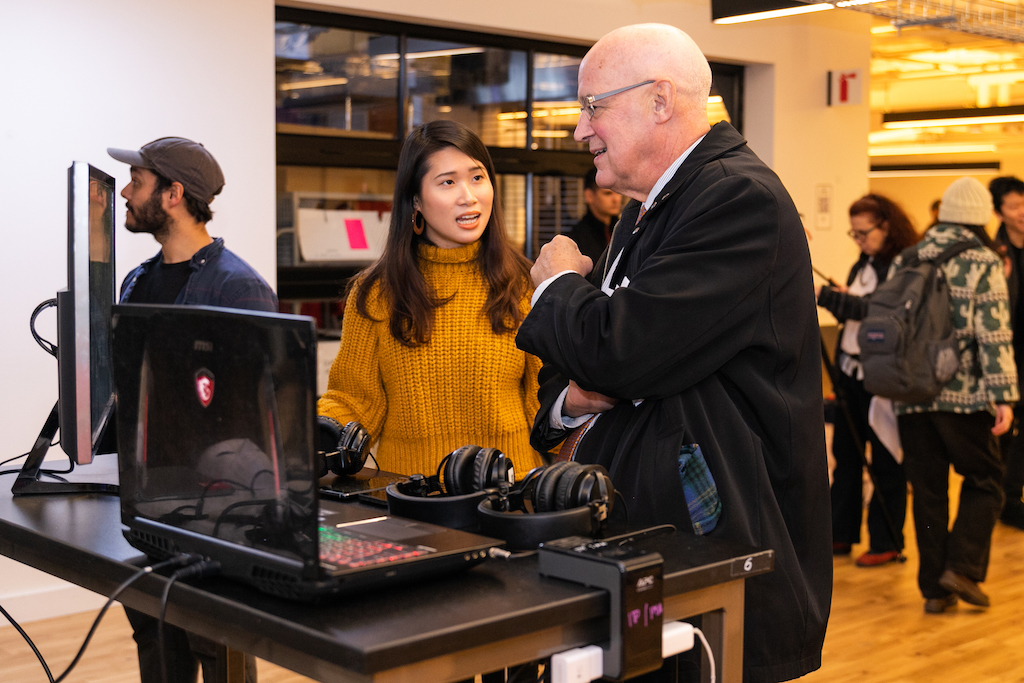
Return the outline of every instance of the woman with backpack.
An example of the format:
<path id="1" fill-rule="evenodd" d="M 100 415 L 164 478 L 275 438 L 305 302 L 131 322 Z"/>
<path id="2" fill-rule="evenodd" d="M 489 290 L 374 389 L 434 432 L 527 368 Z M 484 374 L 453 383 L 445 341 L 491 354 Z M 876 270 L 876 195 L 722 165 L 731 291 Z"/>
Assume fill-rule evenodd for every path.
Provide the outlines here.
<path id="1" fill-rule="evenodd" d="M 896 403 L 900 437 L 904 447 L 906 472 L 913 489 L 913 509 L 920 562 L 918 584 L 925 601 L 925 612 L 940 613 L 955 605 L 958 598 L 971 605 L 988 608 L 989 598 L 977 584 L 986 578 L 992 532 L 1003 504 L 1003 464 L 995 438 L 1007 432 L 1013 421 L 1012 403 L 1018 400 L 1017 370 L 1014 360 L 1007 288 L 1003 263 L 985 229 L 993 210 L 989 192 L 975 178 L 965 177 L 954 181 L 943 195 L 937 224 L 928 230 L 917 247 L 918 258 L 932 259 L 955 243 L 972 245 L 940 266 L 949 285 L 951 321 L 958 341 L 960 367 L 935 398 L 918 404 Z M 949 526 L 949 465 L 963 477 L 956 520 Z M 894 272 L 901 267 L 901 258 L 893 263 Z"/>
<path id="2" fill-rule="evenodd" d="M 900 252 L 916 243 L 919 238 L 905 212 L 892 200 L 877 194 L 869 194 L 854 202 L 849 209 L 851 229 L 848 233 L 861 249 L 860 257 L 851 270 L 845 286 L 823 286 L 818 289 L 818 304 L 831 312 L 843 325 L 835 355 L 837 371 L 834 378 L 837 405 L 832 450 L 836 463 L 831 491 L 834 555 L 848 555 L 860 539 L 863 510 L 863 447 L 871 443 L 871 467 L 876 488 L 869 505 L 868 516 L 869 550 L 857 559 L 856 564 L 863 567 L 877 566 L 898 560 L 903 546 L 903 529 L 906 513 L 906 478 L 902 466 L 889 451 L 869 424 L 869 410 L 873 396 L 865 390 L 857 340 L 860 322 L 867 310 L 867 297 L 887 278 L 891 263 Z"/>

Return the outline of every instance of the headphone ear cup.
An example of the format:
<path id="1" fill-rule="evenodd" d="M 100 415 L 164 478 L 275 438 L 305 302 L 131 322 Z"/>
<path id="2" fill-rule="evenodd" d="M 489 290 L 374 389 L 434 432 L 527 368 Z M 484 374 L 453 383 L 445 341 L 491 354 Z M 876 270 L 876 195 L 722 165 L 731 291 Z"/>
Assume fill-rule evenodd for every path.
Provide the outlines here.
<path id="1" fill-rule="evenodd" d="M 554 498 L 551 502 L 556 510 L 570 509 L 581 506 L 574 499 L 573 491 L 579 492 L 581 480 L 588 476 L 586 469 L 577 463 L 569 462 L 570 466 L 558 477 Z"/>
<path id="2" fill-rule="evenodd" d="M 370 438 L 365 428 L 358 421 L 350 421 L 341 429 L 337 444 L 338 456 L 332 459 L 328 459 L 328 463 L 335 474 L 340 475 L 350 475 L 359 472 L 364 465 Z"/>
<path id="3" fill-rule="evenodd" d="M 475 459 L 481 448 L 475 445 L 466 445 L 450 453 L 444 469 L 444 491 L 449 495 L 460 495 L 470 493 L 474 491 L 471 484 L 473 480 Z"/>
<path id="4" fill-rule="evenodd" d="M 592 503 L 604 503 L 610 508 L 614 494 L 610 478 L 602 467 L 598 465 L 581 466 L 579 472 L 564 474 L 559 483 L 559 494 L 556 504 L 561 505 L 560 509 L 567 509 L 586 506 Z"/>
<path id="5" fill-rule="evenodd" d="M 509 473 L 512 469 L 512 463 L 500 450 L 493 448 L 482 448 L 476 455 L 473 462 L 473 473 L 474 491 L 481 491 L 499 487 L 503 482 L 509 484 L 514 483 L 514 473 L 513 482 L 509 481 Z"/>
<path id="6" fill-rule="evenodd" d="M 321 415 L 316 418 L 316 454 L 320 477 L 326 476 L 329 471 L 335 471 L 339 457 L 337 453 L 342 432 L 342 425 L 332 418 Z"/>
<path id="7" fill-rule="evenodd" d="M 534 486 L 533 493 L 533 502 L 534 512 L 551 512 L 556 510 L 555 505 L 558 481 L 564 472 L 574 465 L 579 467 L 579 465 L 570 461 L 556 463 L 546 468 L 539 476 Z"/>

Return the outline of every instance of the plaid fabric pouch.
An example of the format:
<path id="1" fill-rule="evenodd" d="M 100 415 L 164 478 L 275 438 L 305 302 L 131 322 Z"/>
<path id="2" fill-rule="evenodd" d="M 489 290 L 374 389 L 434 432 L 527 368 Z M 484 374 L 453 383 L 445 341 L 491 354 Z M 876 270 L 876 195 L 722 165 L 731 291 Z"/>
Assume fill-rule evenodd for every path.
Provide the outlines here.
<path id="1" fill-rule="evenodd" d="M 715 482 L 709 470 L 699 444 L 682 445 L 678 459 L 680 476 L 689 513 L 695 534 L 702 535 L 709 533 L 714 529 L 721 514 L 721 503 Z"/>

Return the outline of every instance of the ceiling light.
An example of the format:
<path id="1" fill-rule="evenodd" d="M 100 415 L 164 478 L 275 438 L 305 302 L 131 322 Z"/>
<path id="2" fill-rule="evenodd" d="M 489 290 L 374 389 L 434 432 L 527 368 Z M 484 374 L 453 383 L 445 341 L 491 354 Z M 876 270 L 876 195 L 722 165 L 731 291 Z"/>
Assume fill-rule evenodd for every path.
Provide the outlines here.
<path id="1" fill-rule="evenodd" d="M 1001 167 L 1000 162 L 980 162 L 976 163 L 920 164 L 888 165 L 872 165 L 868 174 L 868 178 L 903 177 L 927 177 L 977 175 L 998 175 Z"/>
<path id="2" fill-rule="evenodd" d="M 538 138 L 564 138 L 569 136 L 569 130 L 535 130 L 532 133 L 533 137 Z"/>
<path id="3" fill-rule="evenodd" d="M 756 12 L 735 16 L 725 17 L 713 20 L 713 23 L 722 25 L 748 22 L 818 12 L 836 8 L 831 3 L 821 3 L 806 5 L 802 3 L 799 6 L 765 11 Z"/>
<path id="4" fill-rule="evenodd" d="M 917 140 L 919 136 L 919 131 L 912 129 L 896 129 L 892 130 L 878 130 L 869 132 L 868 137 L 869 144 L 873 145 L 897 142 L 909 142 Z"/>
<path id="5" fill-rule="evenodd" d="M 888 156 L 930 155 L 937 154 L 980 153 L 989 153 L 997 151 L 995 146 L 990 144 L 929 143 L 916 145 L 890 146 L 869 147 L 868 153 L 869 157 Z"/>
<path id="6" fill-rule="evenodd" d="M 466 47 L 462 48 L 458 48 L 406 53 L 406 59 L 409 60 L 471 54 L 477 54 L 485 52 L 485 48 L 481 47 Z M 399 57 L 398 53 L 388 53 L 373 56 L 372 59 L 379 61 L 396 61 Z"/>
<path id="7" fill-rule="evenodd" d="M 961 126 L 970 125 L 1024 122 L 1024 106 L 1009 106 L 968 109 L 942 110 L 890 113 L 884 114 L 882 127 L 886 129 Z"/>
<path id="8" fill-rule="evenodd" d="M 279 90 L 287 91 L 303 89 L 317 88 L 344 85 L 350 81 L 347 78 L 341 77 L 330 78 L 289 82 L 280 84 L 278 87 Z"/>

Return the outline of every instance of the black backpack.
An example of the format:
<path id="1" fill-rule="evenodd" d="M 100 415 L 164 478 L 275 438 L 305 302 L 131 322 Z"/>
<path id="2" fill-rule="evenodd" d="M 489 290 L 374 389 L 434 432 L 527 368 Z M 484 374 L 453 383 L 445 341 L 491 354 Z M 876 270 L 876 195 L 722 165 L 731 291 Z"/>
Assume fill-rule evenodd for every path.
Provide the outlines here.
<path id="1" fill-rule="evenodd" d="M 861 322 L 858 338 L 865 390 L 872 394 L 906 403 L 922 403 L 934 399 L 959 368 L 960 354 L 952 324 L 949 288 L 940 265 L 965 250 L 982 246 L 979 242 L 972 240 L 953 244 L 932 259 L 921 259 L 915 245 L 902 252 L 902 267 L 870 294 L 866 316 Z"/>

